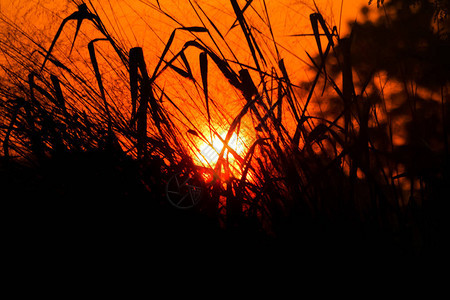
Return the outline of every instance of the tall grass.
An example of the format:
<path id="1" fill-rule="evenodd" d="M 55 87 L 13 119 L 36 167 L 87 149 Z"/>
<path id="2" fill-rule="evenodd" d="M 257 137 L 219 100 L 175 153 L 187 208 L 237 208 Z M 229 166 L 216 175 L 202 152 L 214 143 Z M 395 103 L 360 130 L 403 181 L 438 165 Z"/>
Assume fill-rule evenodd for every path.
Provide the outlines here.
<path id="1" fill-rule="evenodd" d="M 352 37 L 340 37 L 336 28 L 328 25 L 318 10 L 310 15 L 311 30 L 317 47 L 317 57 L 309 56 L 314 78 L 305 85 L 309 90 L 301 94 L 299 84 L 291 81 L 290 74 L 295 65 L 286 65 L 270 27 L 270 16 L 264 0 L 259 11 L 250 0 L 244 7 L 235 0 L 230 0 L 236 20 L 230 31 L 238 31 L 250 60 L 241 63 L 226 35 L 195 1 L 190 4 L 201 24 L 184 24 L 174 19 L 179 26 L 173 29 L 159 57 L 144 57 L 145 49 L 138 47 L 128 49 L 114 36 L 110 34 L 92 5 L 82 4 L 62 22 L 50 45 L 40 43 L 2 16 L 2 22 L 19 34 L 18 40 L 33 44 L 32 56 L 27 55 L 21 47 L 26 44 L 9 43 L 3 38 L 1 49 L 11 63 L 2 65 L 4 76 L 0 92 L 1 100 L 0 133 L 3 161 L 26 161 L 38 165 L 61 154 L 98 151 L 122 159 L 128 157 L 140 166 L 140 182 L 159 198 L 164 192 L 149 186 L 149 172 L 156 172 L 163 183 L 178 170 L 193 168 L 200 141 L 211 144 L 213 136 L 221 137 L 224 145 L 211 167 L 222 180 L 207 190 L 207 209 L 201 208 L 200 213 L 214 217 L 227 229 L 257 229 L 277 238 L 290 237 L 307 247 L 323 237 L 352 244 L 369 232 L 388 232 L 393 244 L 400 244 L 399 236 L 408 236 L 407 247 L 414 246 L 412 252 L 422 250 L 427 230 L 431 230 L 424 219 L 424 207 L 438 209 L 442 200 L 438 194 L 443 188 L 439 179 L 444 171 L 438 169 L 433 181 L 427 181 L 423 175 L 400 174 L 400 161 L 392 157 L 394 148 L 379 143 L 371 133 L 375 124 L 379 126 L 380 103 L 374 101 L 374 89 L 378 74 L 371 74 L 361 83 L 355 79 L 352 63 Z M 86 43 L 87 55 L 80 61 L 71 61 L 81 23 L 91 23 L 96 37 Z M 190 106 L 174 98 L 162 83 L 161 77 L 169 72 L 174 83 L 188 90 L 196 107 Z M 212 94 L 211 81 L 225 81 L 229 89 L 238 95 L 241 101 L 237 109 L 224 102 L 222 97 Z M 267 37 L 245 17 L 250 9 L 267 22 L 273 44 L 269 46 L 260 42 Z M 77 21 L 76 33 L 67 53 L 63 48 L 57 53 L 59 39 L 69 21 Z M 320 101 L 339 103 L 339 110 L 326 115 L 312 113 Z M 244 136 L 247 142 L 245 154 L 239 154 L 228 144 L 233 135 Z M 178 33 L 188 38 L 176 49 Z M 170 14 L 154 4 L 153 9 L 170 18 Z M 382 124 L 390 134 L 391 144 L 393 137 L 391 124 Z M 338 71 L 330 72 L 330 59 Z M 277 54 L 270 57 L 267 47 Z"/>

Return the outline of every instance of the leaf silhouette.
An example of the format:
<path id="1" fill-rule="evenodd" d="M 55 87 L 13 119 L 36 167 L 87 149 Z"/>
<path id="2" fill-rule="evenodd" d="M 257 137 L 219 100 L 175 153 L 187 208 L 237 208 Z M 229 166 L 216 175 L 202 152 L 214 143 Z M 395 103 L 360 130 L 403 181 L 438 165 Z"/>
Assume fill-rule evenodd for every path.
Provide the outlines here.
<path id="1" fill-rule="evenodd" d="M 163 62 L 166 55 L 172 44 L 177 30 L 183 30 L 191 32 L 199 32 L 199 33 L 208 31 L 206 28 L 198 26 L 195 26 L 191 27 L 185 27 L 177 28 L 173 30 L 167 42 L 158 62 L 156 67 L 150 80 L 150 82 L 153 82 L 156 78 L 158 74 L 158 71 L 160 67 L 162 62 Z M 185 58 L 184 60 L 182 56 L 183 61 L 185 61 Z"/>
<path id="2" fill-rule="evenodd" d="M 208 123 L 210 122 L 209 100 L 208 97 L 208 75 L 207 77 L 208 69 L 208 63 L 207 56 L 206 52 L 201 52 L 199 56 L 200 62 L 201 73 L 203 88 L 205 97 L 206 109 L 207 109 Z"/>
<path id="3" fill-rule="evenodd" d="M 72 44 L 70 52 L 71 53 L 78 33 L 81 26 L 83 20 L 86 19 L 93 21 L 96 20 L 98 21 L 98 16 L 95 15 L 89 12 L 87 5 L 83 3 L 83 4 L 79 5 L 78 7 L 78 11 L 75 12 L 63 20 L 55 36 L 49 49 L 42 65 L 41 70 L 42 71 L 44 67 L 46 62 L 49 58 L 58 38 L 59 38 L 60 35 L 66 23 L 71 20 L 77 20 L 77 25 L 76 30 Z"/>

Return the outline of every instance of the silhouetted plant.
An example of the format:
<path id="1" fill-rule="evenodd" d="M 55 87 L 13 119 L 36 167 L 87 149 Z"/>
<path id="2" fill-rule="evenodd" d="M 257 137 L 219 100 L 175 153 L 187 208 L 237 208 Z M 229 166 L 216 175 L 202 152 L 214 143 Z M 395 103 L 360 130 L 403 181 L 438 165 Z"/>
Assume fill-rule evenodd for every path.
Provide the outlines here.
<path id="1" fill-rule="evenodd" d="M 164 196 L 161 187 L 174 172 L 196 169 L 193 154 L 200 152 L 194 139 L 213 147 L 212 136 L 217 137 L 225 146 L 217 152 L 217 161 L 208 167 L 220 180 L 205 190 L 207 205 L 197 209 L 231 229 L 245 229 L 249 224 L 277 237 L 284 236 L 316 240 L 315 234 L 341 234 L 363 238 L 357 227 L 385 229 L 393 236 L 418 219 L 410 216 L 410 207 L 418 203 L 416 191 L 420 193 L 421 207 L 437 200 L 432 209 L 439 207 L 443 180 L 448 176 L 448 81 L 448 40 L 438 35 L 428 26 L 437 13 L 440 17 L 446 10 L 445 1 L 437 1 L 438 8 L 425 1 L 377 1 L 378 6 L 383 4 L 388 14 L 380 17 L 374 22 L 354 23 L 350 37 L 340 37 L 335 26 L 330 28 L 318 10 L 309 15 L 318 54 L 315 58 L 308 53 L 315 76 L 312 81 L 301 86 L 308 88 L 304 96 L 298 92 L 298 85 L 290 79 L 289 68 L 273 42 L 275 57 L 269 57 L 260 43 L 261 35 L 246 17 L 253 0 L 243 6 L 234 0 L 230 2 L 236 20 L 229 30 L 240 31 L 243 45 L 247 47 L 249 62 L 239 62 L 226 36 L 198 4 L 189 2 L 201 24 L 180 24 L 158 5 L 147 4 L 177 23 L 158 57 L 144 57 L 144 49 L 137 47 L 128 49 L 108 31 L 93 6 L 83 3 L 61 23 L 48 48 L 35 41 L 36 58 L 21 55 L 21 45 L 1 46 L 15 65 L 2 66 L 10 81 L 0 88 L 0 135 L 3 145 L 3 159 L 8 162 L 26 160 L 43 167 L 54 159 L 83 176 L 82 169 L 102 177 L 102 185 L 112 190 L 94 195 L 99 198 L 120 195 L 119 200 L 130 201 L 126 195 L 149 196 L 145 201 L 159 203 Z M 89 57 L 76 63 L 70 59 L 82 21 L 90 22 L 99 36 L 86 42 Z M 211 85 L 212 67 L 217 74 L 242 101 L 233 110 L 213 96 Z M 172 98 L 161 78 L 170 71 L 181 88 L 191 89 L 189 96 L 197 106 L 193 108 Z M 77 21 L 75 35 L 66 58 L 55 54 L 60 36 L 68 21 Z M 245 154 L 238 153 L 229 143 L 233 136 L 242 134 L 244 126 L 248 137 Z M 394 122 L 409 116 L 402 128 L 406 133 L 405 142 L 399 145 L 394 136 Z M 380 83 L 382 73 L 403 87 L 400 92 L 385 91 Z M 440 94 L 440 102 L 425 97 L 416 91 L 418 87 Z M 120 190 L 121 180 L 132 189 L 146 188 L 148 194 L 135 194 Z M 323 103 L 329 107 L 322 115 L 313 115 L 311 107 Z M 176 48 L 176 34 L 183 33 L 190 38 Z M 421 3 L 417 12 L 401 4 Z M 65 185 L 52 175 L 50 180 L 59 188 Z M 260 15 L 269 16 L 264 0 Z M 189 50 L 197 53 L 198 61 L 187 55 Z M 403 196 L 408 182 L 410 188 L 409 199 Z M 132 178 L 131 182 L 122 180 L 121 172 Z M 106 81 L 106 72 L 112 73 L 114 80 Z M 33 39 L 16 28 L 20 34 L 34 43 Z M 50 169 L 58 174 L 62 170 L 53 165 Z M 79 159 L 79 154 L 86 155 L 83 165 Z M 385 105 L 397 102 L 396 108 L 389 108 Z M 200 119 L 207 125 L 202 128 Z"/>

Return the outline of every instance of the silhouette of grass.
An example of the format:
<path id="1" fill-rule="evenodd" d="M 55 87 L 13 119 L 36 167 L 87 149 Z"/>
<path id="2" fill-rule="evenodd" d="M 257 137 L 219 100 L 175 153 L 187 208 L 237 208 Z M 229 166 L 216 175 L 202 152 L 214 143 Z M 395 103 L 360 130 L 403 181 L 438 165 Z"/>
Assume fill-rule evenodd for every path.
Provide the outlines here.
<path id="1" fill-rule="evenodd" d="M 1 106 L 0 132 L 3 148 L 1 160 L 2 190 L 10 203 L 14 201 L 22 220 L 32 220 L 46 229 L 62 224 L 72 226 L 81 222 L 86 230 L 110 226 L 134 237 L 147 234 L 147 229 L 161 238 L 165 233 L 183 241 L 196 236 L 183 226 L 200 233 L 195 241 L 204 244 L 203 238 L 218 241 L 229 233 L 227 242 L 250 244 L 249 239 L 259 247 L 268 246 L 263 241 L 275 241 L 293 253 L 324 255 L 365 257 L 372 255 L 395 258 L 404 255 L 429 254 L 437 249 L 430 244 L 441 239 L 430 233 L 441 226 L 440 208 L 448 191 L 444 184 L 448 174 L 444 169 L 434 170 L 426 184 L 424 175 L 399 174 L 392 171 L 407 163 L 391 157 L 401 154 L 377 147 L 371 133 L 377 118 L 374 101 L 366 90 L 375 77 L 372 73 L 357 93 L 353 70 L 352 38 L 339 38 L 336 27 L 329 28 L 319 11 L 311 13 L 310 20 L 319 55 L 315 58 L 309 55 L 315 74 L 305 99 L 301 99 L 297 85 L 291 82 L 288 69 L 278 51 L 274 66 L 258 43 L 257 31 L 246 18 L 244 12 L 252 7 L 252 0 L 242 9 L 237 1 L 231 0 L 236 19 L 230 30 L 241 30 L 253 62 L 245 64 L 232 57 L 226 57 L 219 44 L 232 49 L 218 28 L 197 3 L 191 5 L 199 19 L 204 16 L 208 22 L 198 26 L 182 26 L 173 30 L 153 70 L 148 70 L 142 47 L 126 49 L 108 32 L 94 8 L 83 4 L 62 22 L 48 50 L 42 45 L 35 43 L 39 59 L 22 56 L 20 46 L 2 44 L 2 51 L 23 68 L 19 70 L 1 65 L 11 82 L 0 87 Z M 211 143 L 207 137 L 209 132 L 219 137 L 214 111 L 224 112 L 228 108 L 209 93 L 212 63 L 229 84 L 229 88 L 240 94 L 244 104 L 231 119 L 213 170 L 221 180 L 206 189 L 205 204 L 187 213 L 176 212 L 165 200 L 164 185 L 175 171 L 196 169 L 192 153 L 199 152 L 191 137 Z M 82 21 L 91 22 L 102 37 L 91 40 L 87 46 L 95 80 L 88 80 L 85 73 L 60 61 L 54 51 L 65 24 L 71 20 L 77 20 L 76 34 L 70 48 L 71 53 Z M 194 114 L 206 121 L 207 131 L 200 128 L 188 116 L 194 113 L 190 107 L 179 105 L 158 83 L 159 76 L 173 70 L 182 82 L 202 90 L 204 106 Z M 117 97 L 107 89 L 95 45 L 107 41 L 122 68 L 115 75 L 130 92 L 130 98 Z M 309 113 L 316 93 L 324 95 L 330 90 L 336 94 L 325 101 L 342 103 L 335 119 Z M 228 144 L 234 134 L 239 135 L 244 125 L 252 129 L 244 158 Z M 186 41 L 178 53 L 173 49 L 175 34 L 181 30 L 194 38 Z M 199 51 L 200 82 L 194 71 L 195 61 L 186 55 L 187 49 Z M 409 176 L 411 191 L 407 205 L 404 200 L 405 184 L 401 179 Z M 448 162 L 448 148 L 443 159 L 427 152 L 428 159 Z M 336 73 L 327 65 L 330 59 L 339 67 Z M 220 41 L 214 39 L 212 32 L 218 33 Z M 45 226 L 44 218 L 54 220 Z M 262 15 L 270 16 L 266 7 Z M 420 204 L 414 197 L 420 194 Z M 326 48 L 321 47 L 325 36 Z M 154 8 L 166 14 L 159 6 Z"/>

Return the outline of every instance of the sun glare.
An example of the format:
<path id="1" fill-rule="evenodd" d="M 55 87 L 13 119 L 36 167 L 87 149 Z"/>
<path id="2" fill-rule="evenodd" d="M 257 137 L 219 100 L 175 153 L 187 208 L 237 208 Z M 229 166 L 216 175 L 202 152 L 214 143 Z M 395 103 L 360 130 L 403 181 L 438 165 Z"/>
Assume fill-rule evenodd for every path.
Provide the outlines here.
<path id="1" fill-rule="evenodd" d="M 206 167 L 214 167 L 218 161 L 220 153 L 224 146 L 222 140 L 225 140 L 226 133 L 222 133 L 219 137 L 215 135 L 209 143 L 205 142 L 201 142 L 198 147 L 199 151 L 198 155 L 196 156 L 198 163 Z M 245 142 L 243 138 L 235 133 L 234 132 L 228 143 L 229 148 L 230 148 L 240 156 L 242 157 L 245 151 Z M 228 149 L 225 149 L 224 158 L 228 159 L 229 163 L 232 164 L 237 160 L 233 155 Z"/>

